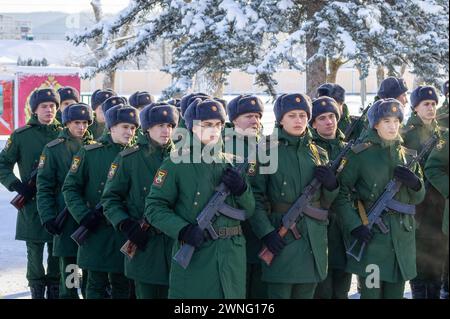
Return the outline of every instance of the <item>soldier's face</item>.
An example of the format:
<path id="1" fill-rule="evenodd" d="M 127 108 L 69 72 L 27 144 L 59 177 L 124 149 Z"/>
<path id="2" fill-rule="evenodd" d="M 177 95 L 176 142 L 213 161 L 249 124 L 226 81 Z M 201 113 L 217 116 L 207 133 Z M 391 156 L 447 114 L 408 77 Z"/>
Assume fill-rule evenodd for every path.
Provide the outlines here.
<path id="1" fill-rule="evenodd" d="M 336 116 L 335 114 L 331 112 L 327 112 L 320 115 L 316 117 L 312 125 L 319 135 L 326 139 L 334 139 L 336 135 L 337 125 L 337 121 Z"/>
<path id="2" fill-rule="evenodd" d="M 151 139 L 161 145 L 166 145 L 169 141 L 171 137 L 173 131 L 173 127 L 172 124 L 166 123 L 161 123 L 163 124 L 158 124 L 153 126 L 147 130 L 148 133 Z"/>
<path id="3" fill-rule="evenodd" d="M 98 106 L 95 111 L 96 117 L 97 122 L 101 123 L 105 123 L 105 119 L 103 111 L 101 107 L 102 106 Z"/>
<path id="4" fill-rule="evenodd" d="M 64 100 L 62 103 L 61 101 L 60 108 L 61 113 L 67 106 L 77 103 L 75 100 L 71 99 L 69 100 Z"/>
<path id="5" fill-rule="evenodd" d="M 76 120 L 68 123 L 66 125 L 71 135 L 75 137 L 76 138 L 82 138 L 86 132 L 89 126 L 88 121 L 80 120 Z"/>
<path id="6" fill-rule="evenodd" d="M 421 102 L 415 108 L 415 110 L 418 116 L 425 122 L 430 122 L 434 119 L 436 118 L 436 101 L 432 100 L 425 100 Z"/>
<path id="7" fill-rule="evenodd" d="M 280 123 L 285 131 L 290 135 L 295 136 L 301 136 L 305 132 L 308 121 L 308 116 L 306 112 L 302 110 L 293 110 L 284 114 L 283 118 L 281 119 Z"/>
<path id="8" fill-rule="evenodd" d="M 43 124 L 48 124 L 52 123 L 55 118 L 56 114 L 56 104 L 53 102 L 44 102 L 39 104 L 35 112 L 38 118 L 38 121 Z"/>
<path id="9" fill-rule="evenodd" d="M 378 123 L 374 125 L 374 127 L 377 131 L 378 135 L 383 139 L 387 141 L 391 141 L 397 138 L 400 126 L 400 122 L 398 118 L 396 117 L 383 117 Z"/>
<path id="10" fill-rule="evenodd" d="M 212 119 L 214 120 L 195 121 L 192 130 L 198 139 L 204 144 L 215 144 L 219 141 L 221 133 L 222 127 L 222 123 L 220 120 Z"/>
<path id="11" fill-rule="evenodd" d="M 261 115 L 258 113 L 246 113 L 237 117 L 233 122 L 235 126 L 235 130 L 240 134 L 248 136 L 256 136 L 259 132 L 261 128 Z"/>
<path id="12" fill-rule="evenodd" d="M 399 102 L 400 101 L 403 106 L 407 106 L 405 105 L 409 102 L 408 101 L 406 93 L 404 93 L 402 94 L 396 98 Z"/>
<path id="13" fill-rule="evenodd" d="M 120 144 L 123 145 L 127 145 L 130 143 L 134 136 L 136 131 L 136 127 L 134 124 L 124 123 L 120 123 L 116 125 L 115 125 L 110 129 L 111 137 L 114 143 Z"/>

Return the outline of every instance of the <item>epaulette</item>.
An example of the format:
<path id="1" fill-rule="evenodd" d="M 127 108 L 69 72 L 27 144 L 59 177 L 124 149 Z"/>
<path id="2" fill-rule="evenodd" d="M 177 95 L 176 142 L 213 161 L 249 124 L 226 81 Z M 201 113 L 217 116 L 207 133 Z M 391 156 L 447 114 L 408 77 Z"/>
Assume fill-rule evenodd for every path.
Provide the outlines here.
<path id="1" fill-rule="evenodd" d="M 46 146 L 49 148 L 51 148 L 63 142 L 64 142 L 65 139 L 63 138 L 57 138 L 57 139 L 50 141 Z"/>
<path id="2" fill-rule="evenodd" d="M 400 132 L 402 136 L 403 135 L 406 134 L 415 128 L 415 125 L 411 124 L 412 125 L 409 125 L 406 127 L 401 128 Z"/>
<path id="3" fill-rule="evenodd" d="M 84 147 L 86 151 L 89 151 L 95 149 L 100 148 L 104 146 L 102 143 L 95 143 L 93 144 L 85 145 Z"/>
<path id="4" fill-rule="evenodd" d="M 119 153 L 122 157 L 124 157 L 133 153 L 137 152 L 139 150 L 139 146 L 135 145 L 136 146 L 133 146 L 124 150 Z"/>
<path id="5" fill-rule="evenodd" d="M 20 133 L 32 127 L 31 125 L 26 125 L 24 126 L 19 128 L 15 130 L 15 133 Z"/>
<path id="6" fill-rule="evenodd" d="M 417 156 L 417 151 L 413 149 L 405 148 L 407 147 L 402 146 L 403 152 L 404 150 L 405 155 L 407 155 L 411 157 L 413 157 Z"/>
<path id="7" fill-rule="evenodd" d="M 367 149 L 372 146 L 372 143 L 370 142 L 366 142 L 364 143 L 360 143 L 351 147 L 351 150 L 356 154 L 357 154 Z"/>

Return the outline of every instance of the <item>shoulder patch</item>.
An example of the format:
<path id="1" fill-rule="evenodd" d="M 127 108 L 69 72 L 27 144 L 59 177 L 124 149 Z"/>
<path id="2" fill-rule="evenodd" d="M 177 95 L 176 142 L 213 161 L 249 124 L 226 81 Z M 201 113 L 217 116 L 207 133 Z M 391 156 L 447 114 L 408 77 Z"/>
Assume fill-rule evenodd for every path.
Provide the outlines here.
<path id="1" fill-rule="evenodd" d="M 31 125 L 26 125 L 24 126 L 19 128 L 15 130 L 15 133 L 20 133 L 32 127 Z"/>
<path id="2" fill-rule="evenodd" d="M 11 137 L 9 137 L 7 141 L 3 150 L 8 150 L 12 142 Z"/>
<path id="3" fill-rule="evenodd" d="M 92 143 L 94 144 L 85 145 L 84 147 L 86 151 L 89 151 L 95 149 L 100 148 L 104 146 L 102 143 Z"/>
<path id="4" fill-rule="evenodd" d="M 122 157 L 124 157 L 133 153 L 137 152 L 139 150 L 139 146 L 135 146 L 128 148 L 124 150 L 119 153 Z"/>
<path id="5" fill-rule="evenodd" d="M 70 169 L 70 172 L 75 173 L 77 172 L 81 161 L 81 157 L 79 156 L 74 156 L 72 162 Z"/>
<path id="6" fill-rule="evenodd" d="M 364 143 L 360 143 L 351 147 L 351 150 L 356 154 L 357 154 L 371 147 L 372 145 L 372 143 L 370 142 L 366 142 Z"/>
<path id="7" fill-rule="evenodd" d="M 39 159 L 38 168 L 38 169 L 42 169 L 44 167 L 45 163 L 46 156 L 45 155 L 41 155 Z"/>
<path id="8" fill-rule="evenodd" d="M 168 173 L 166 170 L 158 169 L 158 170 L 155 175 L 153 181 L 153 186 L 162 187 L 164 183 Z"/>
<path id="9" fill-rule="evenodd" d="M 247 171 L 247 175 L 250 176 L 254 176 L 256 175 L 257 163 L 255 162 L 249 162 Z"/>
<path id="10" fill-rule="evenodd" d="M 402 135 L 406 134 L 414 129 L 415 129 L 415 125 L 411 124 L 411 125 L 406 126 L 402 128 L 401 129 L 401 133 L 400 131 L 401 135 Z"/>
<path id="11" fill-rule="evenodd" d="M 116 163 L 112 163 L 110 167 L 110 169 L 107 176 L 108 180 L 111 180 L 114 176 L 118 167 L 118 164 Z"/>
<path id="12" fill-rule="evenodd" d="M 436 149 L 440 151 L 443 149 L 444 149 L 445 143 L 446 145 L 446 140 L 442 139 L 440 139 L 436 145 Z"/>
<path id="13" fill-rule="evenodd" d="M 62 138 L 58 138 L 54 140 L 53 140 L 47 144 L 47 147 L 50 148 L 55 146 L 63 142 L 65 140 Z"/>

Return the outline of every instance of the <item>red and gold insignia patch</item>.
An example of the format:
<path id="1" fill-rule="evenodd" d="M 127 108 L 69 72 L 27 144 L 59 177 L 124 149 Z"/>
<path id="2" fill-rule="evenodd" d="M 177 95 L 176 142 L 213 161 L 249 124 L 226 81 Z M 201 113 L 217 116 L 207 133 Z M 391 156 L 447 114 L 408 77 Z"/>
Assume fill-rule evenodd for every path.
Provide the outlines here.
<path id="1" fill-rule="evenodd" d="M 165 180 L 167 176 L 167 171 L 159 169 L 156 173 L 154 177 L 153 184 L 155 186 L 161 187 L 164 183 Z"/>
<path id="2" fill-rule="evenodd" d="M 46 156 L 45 155 L 41 155 L 39 160 L 38 169 L 42 169 L 44 167 L 45 163 Z"/>
<path id="3" fill-rule="evenodd" d="M 254 162 L 250 162 L 249 165 L 249 167 L 247 171 L 247 175 L 250 176 L 255 176 L 256 172 L 256 163 Z"/>
<path id="4" fill-rule="evenodd" d="M 116 172 L 118 165 L 116 163 L 112 163 L 109 171 L 108 174 L 107 178 L 110 180 L 113 178 Z"/>
<path id="5" fill-rule="evenodd" d="M 75 156 L 73 159 L 70 169 L 70 172 L 75 173 L 77 172 L 81 161 L 81 158 L 79 156 Z"/>

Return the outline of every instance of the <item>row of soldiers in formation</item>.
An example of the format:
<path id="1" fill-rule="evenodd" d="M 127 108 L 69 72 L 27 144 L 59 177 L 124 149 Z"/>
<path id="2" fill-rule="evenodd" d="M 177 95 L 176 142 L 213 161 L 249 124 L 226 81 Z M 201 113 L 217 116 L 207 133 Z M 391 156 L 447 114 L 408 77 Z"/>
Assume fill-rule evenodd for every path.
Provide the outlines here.
<path id="1" fill-rule="evenodd" d="M 433 87 L 419 86 L 410 94 L 412 114 L 403 127 L 407 87 L 402 79 L 390 77 L 382 82 L 375 100 L 363 120 L 352 119 L 345 103 L 345 91 L 340 85 L 327 83 L 319 87 L 314 101 L 304 94 L 282 94 L 275 100 L 274 109 L 278 169 L 268 174 L 261 173 L 266 163 L 252 162 L 243 173 L 236 168 L 236 158 L 216 149 L 213 162 L 192 162 L 193 143 L 214 144 L 232 140 L 235 146 L 268 139 L 261 134 L 261 119 L 264 111 L 261 99 L 252 95 L 239 95 L 228 102 L 200 93 L 187 94 L 180 100 L 158 103 L 146 92 L 136 92 L 127 100 L 111 90 L 98 90 L 93 93 L 90 106 L 79 102 L 78 92 L 70 87 L 35 90 L 29 100 L 32 115 L 27 124 L 12 133 L 0 155 L 0 182 L 9 190 L 22 194 L 26 201 L 17 218 L 16 239 L 26 241 L 27 253 L 27 278 L 33 298 L 78 298 L 77 286 L 70 285 L 68 266 L 76 264 L 83 270 L 82 293 L 85 298 L 129 298 L 131 287 L 138 298 L 347 298 L 353 273 L 359 276 L 361 298 L 402 298 L 406 281 L 410 280 L 414 298 L 438 298 L 442 275 L 448 288 L 448 132 L 443 127 L 448 127 L 448 80 L 444 85 L 445 103 L 437 110 L 438 94 Z M 381 219 L 390 230 L 386 233 L 367 226 L 367 214 L 392 177 L 403 183 L 395 198 L 404 207 L 416 206 L 416 214 L 405 214 L 389 208 Z M 196 218 L 208 202 L 220 183 L 230 192 L 224 202 L 245 212 L 245 222 L 218 213 L 212 225 L 219 238 L 213 238 L 198 225 Z M 321 183 L 309 204 L 328 215 L 324 218 L 317 218 L 310 214 L 302 214 L 288 234 L 279 235 L 283 217 L 314 177 Z M 409 168 L 405 165 L 434 133 L 440 140 L 426 160 Z M 177 126 L 187 128 L 190 138 L 182 153 L 174 155 L 173 135 Z M 172 257 L 184 244 L 196 248 L 190 264 L 183 268 Z M 368 246 L 360 262 L 347 255 L 346 250 L 355 239 Z M 328 164 L 346 147 L 346 141 L 359 138 L 344 158 L 337 174 Z M 379 267 L 379 284 L 374 287 L 366 285 L 369 264 Z M 70 236 L 82 227 L 89 232 L 85 240 L 79 247 Z M 258 255 L 263 246 L 275 257 L 270 265 L 261 261 Z M 132 258 L 124 256 L 121 249 L 127 239 L 137 250 Z M 62 225 L 56 219 L 66 207 L 70 213 Z M 37 166 L 36 188 L 26 181 Z M 48 248 L 47 273 L 43 264 L 43 251 L 46 243 Z M 20 179 L 12 171 L 16 163 L 19 169 Z M 233 134 L 225 133 L 224 127 L 234 128 Z M 175 162 L 177 156 L 188 160 Z"/>

